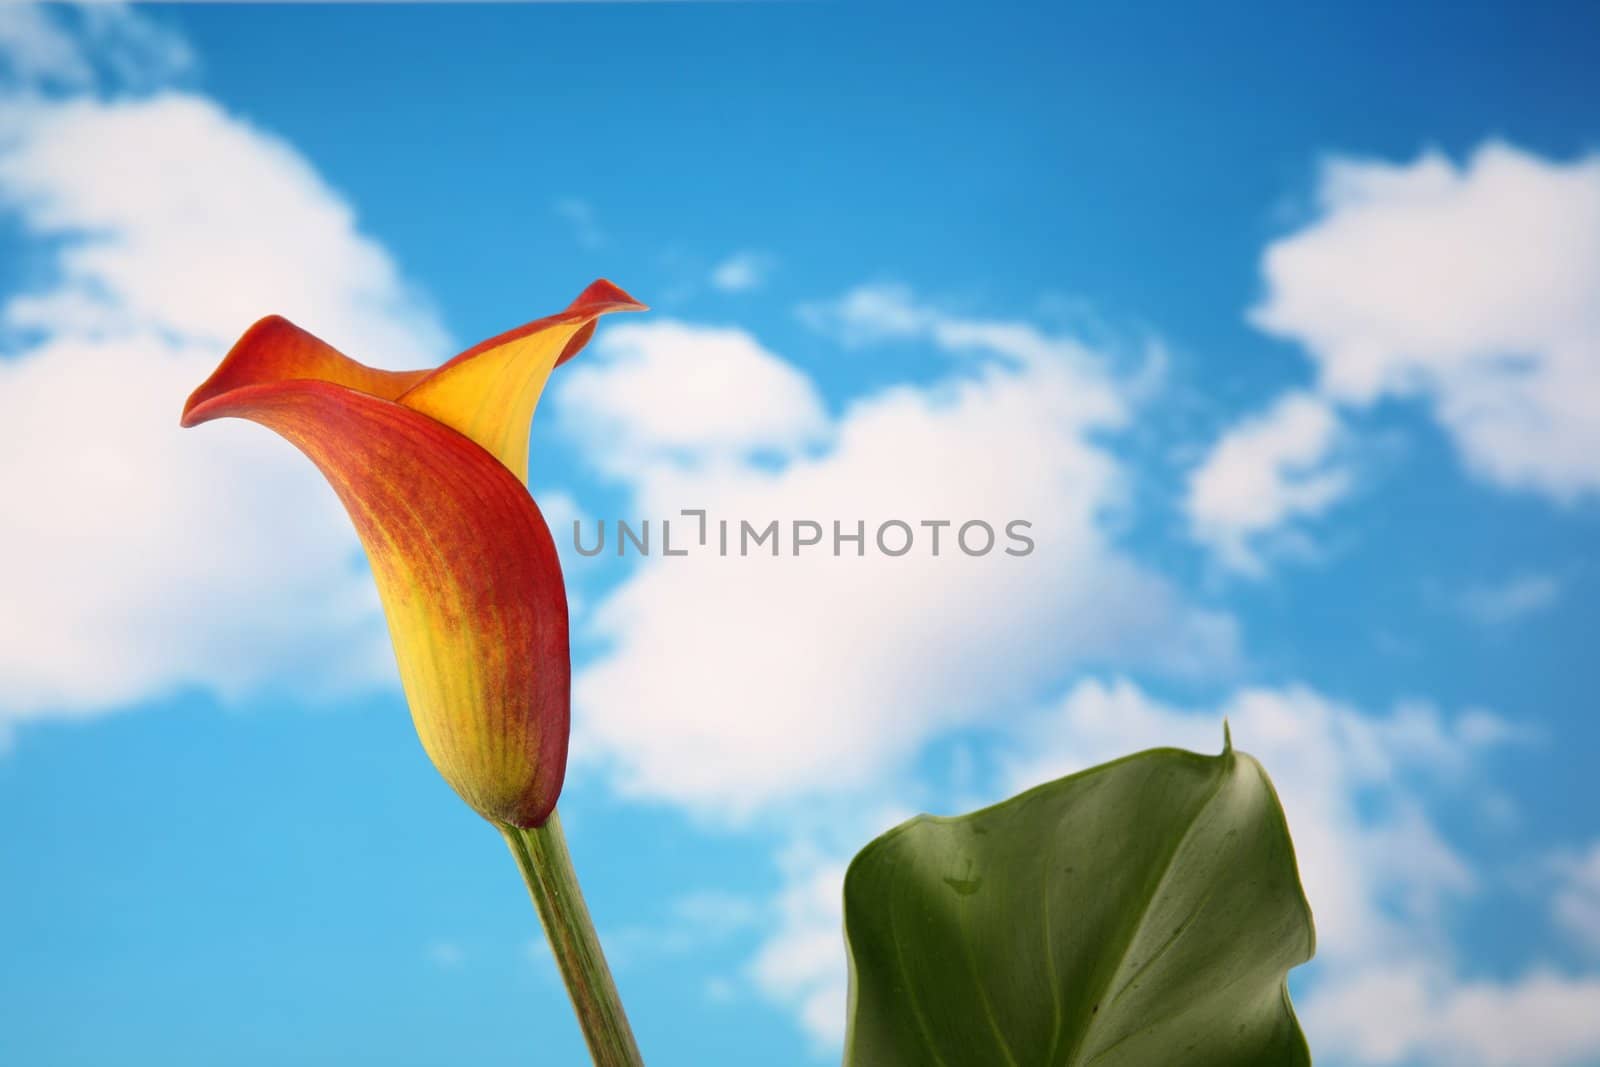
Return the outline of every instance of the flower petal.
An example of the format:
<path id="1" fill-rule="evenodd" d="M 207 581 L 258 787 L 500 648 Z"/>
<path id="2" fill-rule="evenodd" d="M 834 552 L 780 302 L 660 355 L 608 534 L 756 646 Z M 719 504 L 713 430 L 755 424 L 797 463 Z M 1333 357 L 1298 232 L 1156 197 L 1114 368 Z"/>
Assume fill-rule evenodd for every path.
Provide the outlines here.
<path id="1" fill-rule="evenodd" d="M 223 393 L 246 386 L 293 379 L 323 380 L 393 401 L 431 373 L 428 369 L 395 372 L 370 368 L 354 360 L 280 316 L 273 315 L 258 321 L 242 335 L 210 377 L 190 395 L 185 411 Z"/>
<path id="2" fill-rule="evenodd" d="M 599 280 L 589 286 L 564 312 L 526 324 L 466 350 L 421 380 L 399 398 L 401 403 L 458 430 L 485 448 L 525 483 L 528 472 L 528 432 L 534 412 L 553 367 L 575 356 L 592 335 L 597 317 L 612 312 L 646 309 L 609 281 Z"/>
<path id="3" fill-rule="evenodd" d="M 438 770 L 466 802 L 490 820 L 525 827 L 542 824 L 554 806 L 564 775 L 569 727 L 570 668 L 567 605 L 556 550 L 546 523 L 522 484 L 484 449 L 447 426 L 400 404 L 327 381 L 283 380 L 247 385 L 209 396 L 185 409 L 186 426 L 230 415 L 266 425 L 294 444 L 320 468 L 346 507 L 366 549 L 385 609 L 402 680 L 418 734 Z"/>

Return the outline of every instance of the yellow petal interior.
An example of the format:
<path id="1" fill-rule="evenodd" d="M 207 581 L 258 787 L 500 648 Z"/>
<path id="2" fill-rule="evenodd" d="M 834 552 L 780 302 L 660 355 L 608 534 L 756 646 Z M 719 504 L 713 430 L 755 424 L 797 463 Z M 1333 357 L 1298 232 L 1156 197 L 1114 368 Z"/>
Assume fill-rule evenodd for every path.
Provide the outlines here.
<path id="1" fill-rule="evenodd" d="M 400 398 L 401 403 L 455 429 L 484 448 L 526 484 L 528 476 L 528 434 L 532 418 L 549 376 L 566 345 L 590 320 L 557 323 L 440 368 Z"/>

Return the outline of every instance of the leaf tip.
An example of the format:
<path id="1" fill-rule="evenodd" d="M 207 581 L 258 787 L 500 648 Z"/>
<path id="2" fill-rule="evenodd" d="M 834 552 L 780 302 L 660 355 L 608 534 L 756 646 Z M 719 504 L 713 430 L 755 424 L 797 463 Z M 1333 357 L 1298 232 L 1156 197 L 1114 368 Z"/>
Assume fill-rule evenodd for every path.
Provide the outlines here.
<path id="1" fill-rule="evenodd" d="M 1223 723 L 1224 737 L 1224 744 L 1223 755 L 1231 755 L 1233 751 L 1233 745 L 1231 735 L 1231 729 L 1228 718 L 1224 717 Z"/>

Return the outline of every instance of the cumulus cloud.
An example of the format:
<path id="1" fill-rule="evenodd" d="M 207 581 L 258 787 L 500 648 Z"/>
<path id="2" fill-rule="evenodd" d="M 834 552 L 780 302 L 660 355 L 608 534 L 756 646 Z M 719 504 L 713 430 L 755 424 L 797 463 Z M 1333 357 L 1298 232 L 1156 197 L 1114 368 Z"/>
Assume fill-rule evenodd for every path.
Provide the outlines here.
<path id="1" fill-rule="evenodd" d="M 1317 365 L 1324 391 L 1338 402 L 1363 406 L 1389 395 L 1426 399 L 1473 472 L 1496 485 L 1533 489 L 1565 500 L 1600 488 L 1600 314 L 1594 293 L 1600 290 L 1600 158 L 1561 163 L 1501 144 L 1487 144 L 1460 166 L 1435 153 L 1407 165 L 1351 160 L 1330 162 L 1322 178 L 1319 219 L 1269 247 L 1264 260 L 1267 295 L 1251 317 L 1264 331 L 1302 343 Z"/>
<path id="2" fill-rule="evenodd" d="M 562 370 L 558 416 L 563 430 L 585 444 L 589 455 L 616 477 L 637 477 L 640 469 L 680 463 L 735 462 L 761 452 L 789 454 L 825 438 L 829 427 L 822 399 L 810 379 L 762 345 L 746 331 L 732 327 L 710 327 L 663 319 L 640 323 L 624 323 L 608 328 L 585 359 Z"/>
<path id="3" fill-rule="evenodd" d="M 1337 414 L 1321 399 L 1301 392 L 1283 395 L 1265 414 L 1245 419 L 1227 431 L 1189 477 L 1185 509 L 1193 536 L 1214 549 L 1225 566 L 1256 576 L 1264 573 L 1263 540 L 1284 545 L 1288 523 L 1321 515 L 1352 488 L 1351 471 L 1336 458 L 1340 428 Z"/>
<path id="4" fill-rule="evenodd" d="M 1463 980 L 1440 967 L 1395 963 L 1354 972 L 1320 990 L 1302 1008 L 1302 1017 L 1320 1057 L 1326 1061 L 1378 1065 L 1425 1064 L 1443 1067 L 1585 1067 L 1600 1058 L 1600 976 L 1570 977 L 1551 971 L 1535 971 L 1513 981 Z"/>
<path id="5" fill-rule="evenodd" d="M 775 267 L 775 262 L 771 256 L 762 253 L 746 251 L 734 254 L 716 265 L 711 272 L 710 281 L 713 287 L 724 292 L 734 293 L 751 291 L 762 287 Z"/>
<path id="6" fill-rule="evenodd" d="M 836 1048 L 843 1042 L 847 1019 L 848 977 L 844 959 L 842 896 L 846 864 L 810 855 L 794 854 L 786 860 L 788 883 L 776 899 L 776 922 L 751 963 L 750 972 L 758 990 L 767 998 L 790 1009 L 819 1052 Z"/>
<path id="7" fill-rule="evenodd" d="M 0 578 L 8 607 L 0 618 L 0 720 L 98 712 L 193 687 L 231 697 L 266 685 L 333 691 L 393 676 L 379 609 L 350 528 L 330 490 L 294 451 L 257 427 L 228 422 L 180 436 L 176 419 L 183 400 L 242 330 L 262 314 L 280 311 L 350 352 L 394 365 L 418 365 L 446 353 L 443 330 L 379 244 L 359 231 L 350 208 L 293 148 L 195 94 L 169 92 L 134 98 L 13 94 L 0 103 L 0 205 L 27 234 L 44 283 L 10 294 L 0 312 L 7 338 L 0 364 L 0 477 L 9 502 L 0 519 Z"/>
<path id="8" fill-rule="evenodd" d="M 628 463 L 598 462 L 624 481 L 635 515 L 675 518 L 683 508 L 705 509 L 709 520 L 783 526 L 781 555 L 697 552 L 685 558 L 650 558 L 593 609 L 590 620 L 607 649 L 579 672 L 575 685 L 576 752 L 606 766 L 620 790 L 734 817 L 810 793 L 848 789 L 902 766 L 939 730 L 1005 713 L 1086 661 L 1136 662 L 1158 670 L 1210 673 L 1230 668 L 1235 638 L 1231 619 L 1199 608 L 1164 579 L 1117 548 L 1107 528 L 1123 502 L 1126 474 L 1097 436 L 1127 423 L 1129 403 L 1093 352 L 1016 323 L 975 323 L 957 342 L 974 353 L 959 375 L 925 386 L 899 386 L 859 399 L 820 425 L 803 375 L 748 336 L 668 323 L 627 325 L 555 387 L 563 425 L 623 423 L 640 408 L 626 394 L 599 387 L 613 363 L 656 345 L 674 368 L 639 398 L 650 409 L 618 444 Z M 1033 552 L 969 555 L 960 549 L 960 526 L 974 520 L 988 523 L 1002 547 L 1011 521 L 1028 522 Z M 769 417 L 745 419 L 746 382 L 785 383 Z M 908 524 L 915 548 L 896 557 L 879 550 L 875 534 L 891 519 Z M 696 353 L 737 350 L 738 374 L 701 375 Z M 822 545 L 795 554 L 789 532 L 797 519 L 818 523 Z M 865 532 L 865 545 L 834 544 L 835 521 L 843 533 Z M 888 543 L 897 550 L 906 534 L 892 531 Z M 691 524 L 673 528 L 680 545 Z M 985 541 L 975 527 L 968 546 Z"/>
<path id="9" fill-rule="evenodd" d="M 1600 157 L 1559 162 L 1500 143 L 1486 143 L 1461 164 L 1434 152 L 1405 164 L 1335 157 L 1322 170 L 1314 218 L 1264 250 L 1265 295 L 1249 316 L 1258 329 L 1301 345 L 1318 370 L 1316 392 L 1325 408 L 1354 413 L 1387 399 L 1418 401 L 1448 435 L 1468 472 L 1488 484 L 1570 502 L 1600 490 L 1600 301 Z M 1321 511 L 1339 496 L 1334 483 L 1313 483 L 1310 500 Z M 1195 532 L 1225 553 L 1236 552 L 1236 543 L 1199 526 Z M 1306 509 L 1278 508 L 1277 520 L 1291 522 Z M 1272 416 L 1249 418 L 1247 428 Z"/>
<path id="10" fill-rule="evenodd" d="M 101 337 L 149 330 L 224 348 L 267 307 L 278 310 L 314 332 L 392 365 L 417 366 L 442 354 L 444 336 L 425 299 L 405 284 L 388 252 L 357 228 L 352 209 L 290 145 L 228 114 L 207 98 L 180 92 L 109 103 L 85 97 L 59 103 L 15 102 L 0 109 L 0 196 L 31 236 L 53 243 L 55 282 L 44 289 L 15 295 L 4 306 L 7 326 L 51 334 Z"/>
<path id="11" fill-rule="evenodd" d="M 576 756 L 605 768 L 622 791 L 726 818 L 766 811 L 802 840 L 780 859 L 786 886 L 765 913 L 769 930 L 749 967 L 756 991 L 793 1011 L 820 1048 L 838 1045 L 846 1001 L 839 891 L 848 850 L 910 813 L 885 810 L 891 782 L 928 740 L 949 729 L 1014 711 L 1085 663 L 1110 661 L 1199 674 L 1229 670 L 1236 654 L 1232 620 L 1199 607 L 1114 544 L 1128 474 L 1101 438 L 1129 424 L 1136 389 L 1110 374 L 1104 354 L 1027 322 L 956 317 L 896 289 L 867 300 L 859 289 L 830 306 L 832 312 L 869 305 L 878 327 L 868 331 L 857 311 L 846 343 L 905 340 L 959 357 L 948 378 L 868 394 L 829 415 L 808 376 L 745 332 L 676 322 L 631 324 L 612 330 L 554 386 L 552 401 L 562 427 L 584 440 L 593 463 L 625 487 L 633 514 L 677 518 L 683 507 L 706 509 L 708 520 L 814 520 L 831 543 L 833 520 L 872 532 L 885 518 L 909 519 L 921 548 L 901 558 L 825 546 L 796 555 L 786 532 L 780 557 L 705 554 L 649 559 L 598 605 L 592 617 L 608 650 L 579 672 L 575 690 Z M 938 558 L 919 519 L 960 520 L 1028 518 L 1038 547 L 1028 557 L 966 556 L 947 527 Z M 812 837 L 784 802 L 802 796 L 841 815 Z M 650 383 L 633 391 L 612 368 L 642 364 Z M 841 321 L 813 308 L 813 321 L 843 338 Z"/>

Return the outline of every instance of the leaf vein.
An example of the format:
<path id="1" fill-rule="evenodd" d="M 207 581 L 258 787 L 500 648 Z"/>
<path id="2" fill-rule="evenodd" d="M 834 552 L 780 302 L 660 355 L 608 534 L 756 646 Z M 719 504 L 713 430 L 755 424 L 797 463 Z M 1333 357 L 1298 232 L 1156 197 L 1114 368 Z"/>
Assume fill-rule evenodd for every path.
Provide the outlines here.
<path id="1" fill-rule="evenodd" d="M 1110 984 L 1121 970 L 1150 910 L 1173 870 L 1173 862 L 1205 812 L 1220 793 L 1235 765 L 1233 760 L 1227 759 L 1216 782 L 1196 808 L 1181 834 L 1163 856 L 1161 873 L 1154 886 L 1141 904 L 1137 915 L 1129 927 L 1129 931 L 1116 955 L 1116 965 L 1107 974 L 1091 1002 L 1097 1005 L 1109 989 Z M 1093 1028 L 1091 1022 L 1086 1024 L 1075 1040 L 1063 1062 L 1068 1065 L 1080 1062 L 1078 1058 Z M 1083 1063 L 1091 1062 L 1095 1057 L 1091 1057 Z"/>

